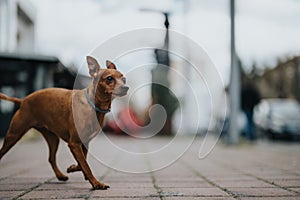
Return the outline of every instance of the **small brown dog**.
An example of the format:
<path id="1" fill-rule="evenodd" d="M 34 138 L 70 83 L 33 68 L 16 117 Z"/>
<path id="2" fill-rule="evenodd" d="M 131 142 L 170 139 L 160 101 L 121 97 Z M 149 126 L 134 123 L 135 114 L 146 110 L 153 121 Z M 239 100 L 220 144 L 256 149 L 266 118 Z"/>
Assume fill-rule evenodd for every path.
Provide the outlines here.
<path id="1" fill-rule="evenodd" d="M 99 63 L 93 58 L 87 55 L 87 61 L 90 75 L 92 79 L 92 83 L 86 88 L 82 90 L 69 90 L 58 88 L 52 88 L 40 90 L 29 95 L 23 99 L 13 98 L 0 94 L 0 99 L 11 101 L 20 105 L 11 122 L 2 147 L 0 151 L 0 160 L 21 137 L 31 128 L 37 129 L 44 137 L 48 143 L 49 151 L 49 161 L 53 169 L 58 180 L 65 181 L 69 178 L 61 172 L 56 163 L 56 154 L 59 143 L 59 137 L 69 144 L 68 145 L 78 165 L 71 165 L 67 170 L 68 173 L 78 171 L 82 171 L 85 177 L 91 184 L 94 189 L 107 189 L 109 186 L 98 181 L 94 176 L 86 160 L 88 149 L 88 144 L 92 138 L 96 136 L 100 131 L 103 123 L 105 113 L 110 111 L 111 102 L 114 97 L 126 95 L 129 88 L 125 86 L 126 80 L 120 72 L 116 70 L 116 66 L 111 61 L 106 61 L 107 69 L 101 69 Z"/>

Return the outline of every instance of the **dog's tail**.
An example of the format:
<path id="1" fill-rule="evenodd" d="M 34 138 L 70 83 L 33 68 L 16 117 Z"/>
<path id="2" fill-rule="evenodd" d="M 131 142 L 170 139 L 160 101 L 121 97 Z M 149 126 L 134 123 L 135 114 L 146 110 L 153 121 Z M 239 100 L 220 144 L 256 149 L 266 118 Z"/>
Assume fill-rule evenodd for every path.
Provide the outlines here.
<path id="1" fill-rule="evenodd" d="M 1 99 L 13 102 L 19 105 L 22 103 L 22 99 L 17 98 L 13 97 L 9 97 L 1 93 L 0 94 L 0 99 Z"/>

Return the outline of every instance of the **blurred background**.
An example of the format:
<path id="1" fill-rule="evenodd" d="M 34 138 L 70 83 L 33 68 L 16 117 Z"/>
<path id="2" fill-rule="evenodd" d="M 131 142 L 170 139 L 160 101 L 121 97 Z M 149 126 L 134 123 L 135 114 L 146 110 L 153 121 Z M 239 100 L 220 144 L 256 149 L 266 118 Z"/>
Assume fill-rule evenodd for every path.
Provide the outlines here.
<path id="1" fill-rule="evenodd" d="M 90 55 L 99 45 L 115 36 L 125 32 L 143 28 L 160 28 L 164 32 L 154 43 L 158 49 L 140 52 L 115 61 L 122 71 L 127 74 L 136 66 L 146 61 L 154 64 L 140 73 L 136 80 L 131 80 L 131 85 L 140 84 L 139 79 L 150 81 L 161 77 L 156 74 L 162 74 L 168 77 L 166 85 L 170 85 L 171 91 L 153 84 L 133 98 L 128 112 L 122 110 L 122 106 L 116 106 L 115 110 L 127 131 L 138 133 L 139 126 L 149 123 L 149 107 L 154 104 L 166 105 L 167 119 L 159 135 L 173 135 L 177 127 L 180 116 L 185 119 L 180 134 L 190 134 L 221 133 L 222 138 L 230 143 L 238 143 L 242 140 L 254 141 L 266 137 L 273 139 L 298 139 L 300 134 L 300 2 L 296 0 L 214 0 L 210 1 L 200 0 L 167 0 L 163 1 L 133 0 L 124 1 L 115 0 L 0 0 L 0 92 L 10 96 L 23 97 L 34 91 L 49 87 L 73 88 L 75 79 L 77 80 L 76 88 L 83 88 L 89 83 L 87 70 L 79 70 L 84 64 L 86 55 Z M 201 66 L 201 72 L 208 83 L 200 77 L 193 77 L 191 67 L 188 63 L 182 62 L 168 52 L 172 46 L 181 45 L 185 52 L 185 56 L 192 59 L 198 56 L 190 45 L 180 44 L 167 34 L 169 30 L 175 31 L 185 36 L 203 48 L 209 57 L 201 59 L 196 64 Z M 180 83 L 180 79 L 169 71 L 175 69 L 191 76 L 191 83 L 196 89 L 197 102 L 201 114 L 193 112 L 196 104 L 189 102 L 190 96 L 184 93 L 185 85 Z M 0 101 L 0 136 L 4 137 L 11 118 L 16 108 L 10 102 Z M 123 134 L 109 115 L 104 131 Z M 212 101 L 220 109 L 228 106 L 226 113 L 211 109 L 211 98 L 207 88 L 221 97 Z M 215 67 L 223 85 L 214 84 Z M 159 68 L 159 65 L 167 65 L 170 69 Z M 134 122 L 128 121 L 128 113 Z M 199 124 L 193 119 L 200 119 Z M 105 59 L 98 62 L 104 63 Z"/>

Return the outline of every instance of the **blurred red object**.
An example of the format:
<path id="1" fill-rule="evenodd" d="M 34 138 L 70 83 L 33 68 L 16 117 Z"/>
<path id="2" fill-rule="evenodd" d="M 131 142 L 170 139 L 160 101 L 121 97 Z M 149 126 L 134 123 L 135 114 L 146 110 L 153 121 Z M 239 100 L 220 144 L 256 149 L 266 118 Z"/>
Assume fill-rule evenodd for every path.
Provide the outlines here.
<path id="1" fill-rule="evenodd" d="M 141 124 L 142 126 L 142 121 L 138 118 L 133 109 L 129 107 L 127 107 L 120 111 L 120 112 L 117 119 L 114 119 L 107 122 L 103 129 L 104 132 L 112 133 L 118 135 L 134 135 L 138 134 Z"/>

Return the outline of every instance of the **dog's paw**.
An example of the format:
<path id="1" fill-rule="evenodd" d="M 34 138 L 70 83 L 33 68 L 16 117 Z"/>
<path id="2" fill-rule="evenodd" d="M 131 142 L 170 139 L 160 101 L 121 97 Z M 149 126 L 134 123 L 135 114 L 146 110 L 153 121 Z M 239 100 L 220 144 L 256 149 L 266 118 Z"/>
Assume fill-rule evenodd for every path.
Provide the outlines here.
<path id="1" fill-rule="evenodd" d="M 68 176 L 62 175 L 61 176 L 57 176 L 58 180 L 61 181 L 67 181 L 68 180 Z"/>
<path id="2" fill-rule="evenodd" d="M 67 168 L 67 173 L 73 173 L 71 172 L 81 171 L 81 167 L 77 165 L 71 165 L 71 166 Z"/>
<path id="3" fill-rule="evenodd" d="M 97 184 L 93 186 L 93 190 L 106 190 L 111 187 L 103 183 L 97 183 Z"/>

